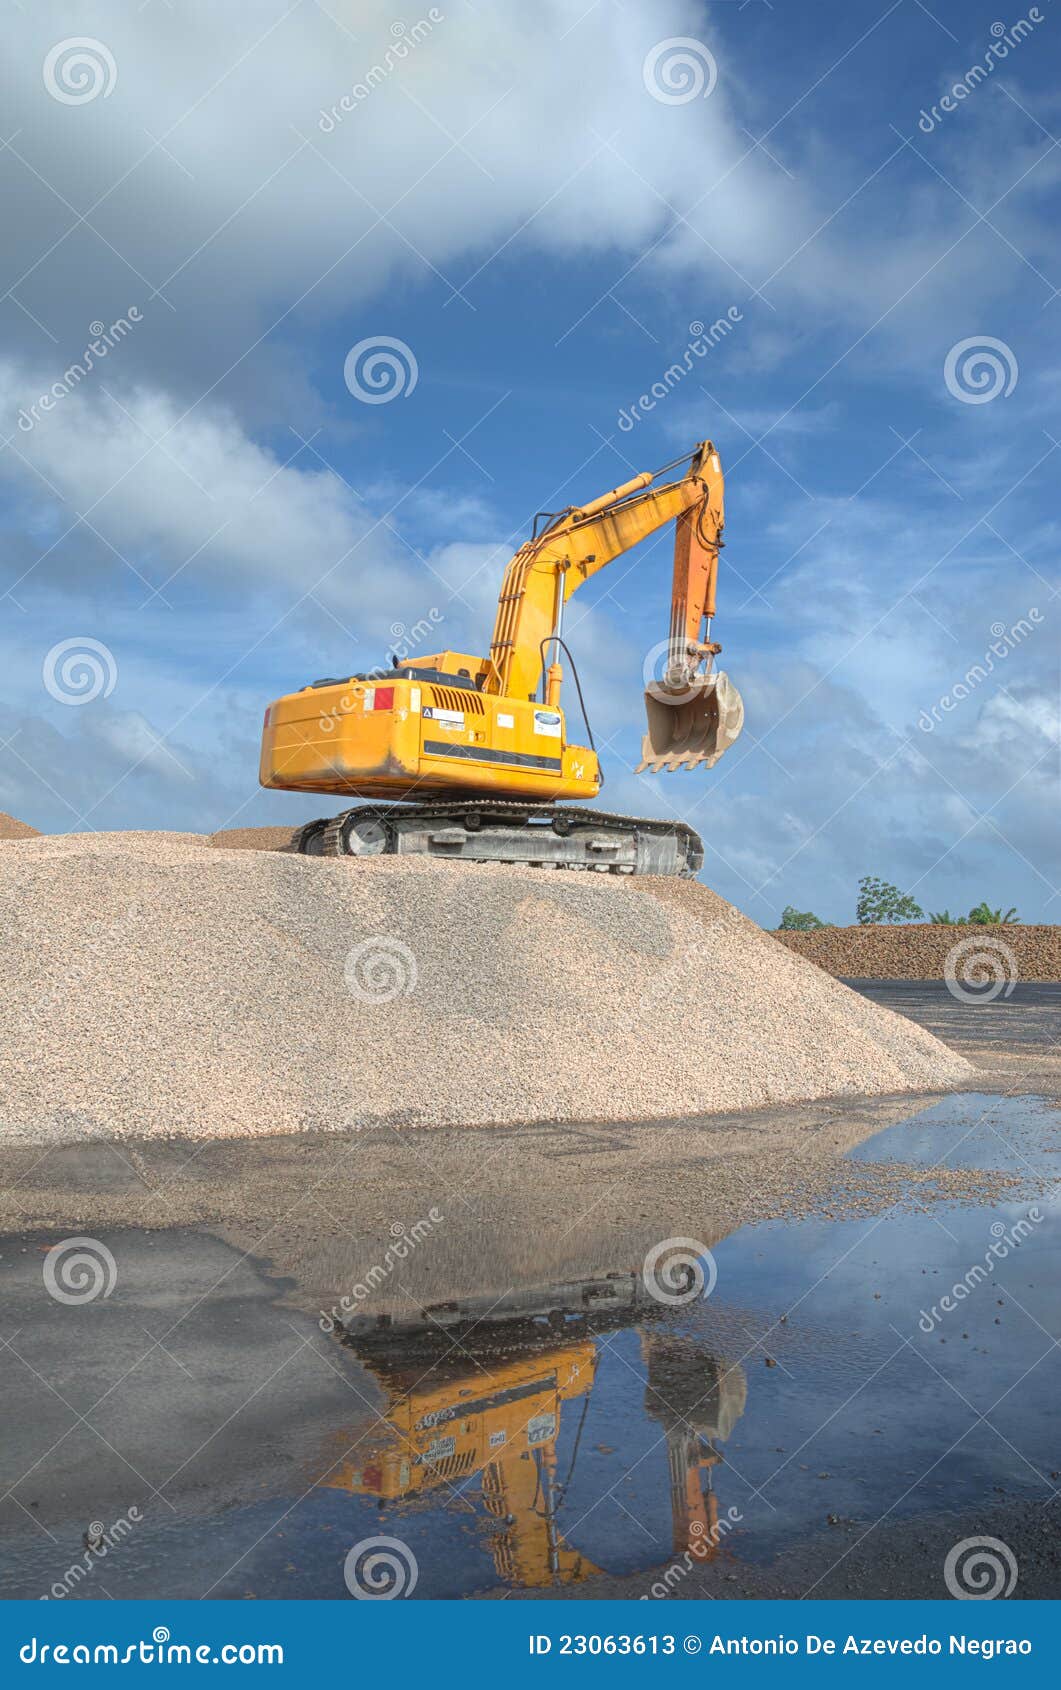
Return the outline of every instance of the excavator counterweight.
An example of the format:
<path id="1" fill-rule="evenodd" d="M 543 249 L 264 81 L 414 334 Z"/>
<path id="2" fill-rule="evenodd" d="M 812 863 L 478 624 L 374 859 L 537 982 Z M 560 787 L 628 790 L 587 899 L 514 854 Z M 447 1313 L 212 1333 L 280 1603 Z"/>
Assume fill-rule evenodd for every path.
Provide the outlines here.
<path id="1" fill-rule="evenodd" d="M 703 860 L 702 840 L 685 823 L 565 807 L 597 798 L 603 777 L 587 719 L 585 745 L 569 739 L 563 703 L 564 657 L 574 671 L 564 634 L 564 610 L 573 593 L 601 569 L 671 520 L 676 523 L 671 618 L 662 677 L 645 692 L 648 725 L 639 768 L 658 772 L 713 765 L 742 730 L 743 708 L 735 686 L 713 666 L 721 647 L 710 639 L 724 516 L 722 467 L 714 445 L 706 440 L 693 449 L 684 475 L 656 486 L 664 471 L 641 474 L 585 504 L 552 514 L 506 565 L 489 652 L 484 658 L 448 650 L 368 673 L 316 681 L 268 706 L 263 731 L 260 778 L 265 787 L 380 800 L 303 827 L 292 848 L 316 855 L 418 854 L 630 873 L 695 875 Z"/>

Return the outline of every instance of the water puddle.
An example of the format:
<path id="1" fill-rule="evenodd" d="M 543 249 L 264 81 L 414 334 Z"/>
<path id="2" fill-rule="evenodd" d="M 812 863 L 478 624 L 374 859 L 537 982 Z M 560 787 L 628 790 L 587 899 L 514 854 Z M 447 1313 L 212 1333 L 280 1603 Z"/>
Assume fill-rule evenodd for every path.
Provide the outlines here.
<path id="1" fill-rule="evenodd" d="M 249 1478 L 220 1500 L 220 1479 L 201 1451 L 185 1456 L 176 1407 L 136 1458 L 159 1492 L 144 1497 L 144 1522 L 68 1595 L 187 1595 L 343 1598 L 348 1580 L 415 1583 L 414 1599 L 584 1585 L 601 1573 L 639 1577 L 646 1591 L 687 1551 L 736 1569 L 797 1560 L 809 1536 L 983 1504 L 986 1498 L 1040 1500 L 1057 1488 L 1056 1403 L 1061 1380 L 1057 1283 L 1061 1206 L 1039 1196 L 994 1207 L 899 1208 L 871 1220 L 770 1223 L 736 1231 L 663 1289 L 624 1263 L 559 1283 L 531 1283 L 380 1316 L 368 1308 L 327 1334 L 263 1278 L 229 1281 L 228 1297 L 178 1356 L 200 1393 L 226 1370 L 270 1368 L 278 1331 L 286 1333 L 271 1380 L 287 1374 L 288 1398 L 268 1379 L 212 1451 L 231 1481 L 246 1438 Z M 858 1147 L 855 1158 L 1054 1172 L 1061 1140 L 1058 1113 L 1034 1098 L 952 1097 Z M 4 1514 L 0 1572 L 6 1594 L 40 1595 L 78 1542 L 51 1519 L 51 1542 Z M 195 1270 L 195 1248 L 173 1266 L 162 1234 L 153 1241 L 160 1278 Z M 111 1512 L 138 1489 L 129 1471 L 110 1495 Z M 42 1469 L 14 1489 L 25 1514 Z M 102 1505 L 86 1496 L 78 1521 Z"/>

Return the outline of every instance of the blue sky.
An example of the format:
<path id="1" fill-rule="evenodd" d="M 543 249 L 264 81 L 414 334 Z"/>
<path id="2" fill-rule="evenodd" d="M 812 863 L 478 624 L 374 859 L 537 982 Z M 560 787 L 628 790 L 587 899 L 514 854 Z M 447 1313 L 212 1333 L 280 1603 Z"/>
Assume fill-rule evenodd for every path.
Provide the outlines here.
<path id="1" fill-rule="evenodd" d="M 851 921 L 859 876 L 876 873 L 953 912 L 986 897 L 1031 919 L 1058 920 L 1058 343 L 1061 9 L 1051 1 L 1005 13 L 977 3 L 568 3 L 412 6 L 281 0 L 8 7 L 1 179 L 6 205 L 0 333 L 0 559 L 4 589 L 0 806 L 46 830 L 221 827 L 315 815 L 316 801 L 257 790 L 257 739 L 265 703 L 311 678 L 371 665 L 429 615 L 444 646 L 484 648 L 503 566 L 537 510 L 587 498 L 712 436 L 727 468 L 728 524 L 715 632 L 747 704 L 747 733 L 714 772 L 637 778 L 644 657 L 666 635 L 671 541 L 665 534 L 603 572 L 573 603 L 568 628 L 604 757 L 609 808 L 686 817 L 706 837 L 706 881 L 768 926 L 786 904 Z M 370 405 L 343 378 L 352 346 L 400 340 L 404 391 Z M 729 314 L 729 331 L 630 428 L 619 421 L 685 354 L 694 330 Z M 99 331 L 125 319 L 111 347 L 45 411 L 38 405 Z M 101 684 L 82 703 L 54 648 L 88 639 Z"/>

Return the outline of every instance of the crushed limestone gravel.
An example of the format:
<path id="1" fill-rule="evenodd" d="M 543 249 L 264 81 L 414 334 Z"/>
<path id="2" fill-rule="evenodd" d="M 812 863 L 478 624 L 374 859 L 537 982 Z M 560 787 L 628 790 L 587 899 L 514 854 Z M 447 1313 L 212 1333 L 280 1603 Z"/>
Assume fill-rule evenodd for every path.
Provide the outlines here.
<path id="1" fill-rule="evenodd" d="M 7 843 L 0 852 L 0 916 L 5 936 L 0 1015 L 0 1134 L 8 1143 L 69 1141 L 91 1137 L 237 1137 L 391 1124 L 433 1126 L 675 1118 L 816 1098 L 936 1090 L 967 1083 L 972 1067 L 919 1027 L 850 991 L 786 949 L 706 888 L 692 883 L 398 858 L 331 861 L 265 852 L 205 849 L 202 835 L 131 833 L 40 837 Z"/>

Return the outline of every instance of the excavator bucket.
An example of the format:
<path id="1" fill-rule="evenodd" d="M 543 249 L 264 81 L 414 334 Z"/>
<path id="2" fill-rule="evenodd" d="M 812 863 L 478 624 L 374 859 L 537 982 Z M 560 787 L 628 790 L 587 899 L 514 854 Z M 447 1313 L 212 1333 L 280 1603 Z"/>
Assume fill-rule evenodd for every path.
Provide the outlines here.
<path id="1" fill-rule="evenodd" d="M 739 735 L 743 727 L 744 709 L 740 694 L 724 672 L 696 676 L 672 691 L 662 683 L 651 685 L 645 692 L 647 727 L 642 744 L 642 758 L 637 773 L 649 768 L 654 772 L 714 765 Z"/>

